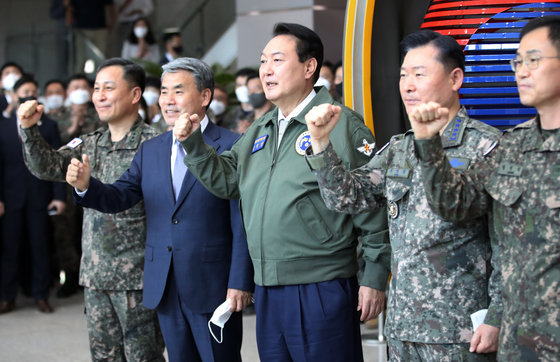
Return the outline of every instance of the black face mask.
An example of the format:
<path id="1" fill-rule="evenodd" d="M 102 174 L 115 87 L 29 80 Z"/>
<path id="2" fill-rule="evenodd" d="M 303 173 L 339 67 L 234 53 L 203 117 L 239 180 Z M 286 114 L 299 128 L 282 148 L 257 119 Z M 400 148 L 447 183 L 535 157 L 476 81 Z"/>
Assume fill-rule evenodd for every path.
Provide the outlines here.
<path id="1" fill-rule="evenodd" d="M 249 95 L 249 102 L 252 106 L 254 109 L 258 109 L 262 107 L 266 102 L 266 97 L 264 92 L 260 93 L 254 93 Z"/>
<path id="2" fill-rule="evenodd" d="M 27 97 L 19 98 L 19 103 L 22 104 L 26 102 L 26 101 L 33 100 L 37 100 L 37 98 L 33 96 L 29 96 Z"/>
<path id="3" fill-rule="evenodd" d="M 180 55 L 183 51 L 183 46 L 179 45 L 180 46 L 176 46 L 172 47 L 173 51 Z"/>
<path id="4" fill-rule="evenodd" d="M 335 90 L 338 95 L 342 98 L 343 96 L 343 82 L 340 83 L 335 85 Z"/>

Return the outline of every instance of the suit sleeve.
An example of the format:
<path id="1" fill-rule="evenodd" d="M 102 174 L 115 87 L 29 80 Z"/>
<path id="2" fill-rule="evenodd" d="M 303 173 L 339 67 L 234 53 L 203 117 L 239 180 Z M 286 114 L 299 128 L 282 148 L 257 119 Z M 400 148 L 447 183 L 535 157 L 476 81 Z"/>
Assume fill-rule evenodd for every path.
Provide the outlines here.
<path id="1" fill-rule="evenodd" d="M 112 184 L 105 184 L 93 177 L 90 178 L 90 184 L 88 189 L 83 198 L 77 195 L 73 188 L 73 195 L 74 199 L 78 205 L 107 213 L 116 213 L 124 211 L 132 207 L 142 200 L 143 196 L 141 186 L 142 176 L 142 161 L 144 148 L 142 144 L 134 157 L 129 169 L 116 181 Z"/>
<path id="2" fill-rule="evenodd" d="M 230 200 L 230 220 L 232 232 L 232 257 L 228 284 L 228 288 L 253 292 L 254 288 L 253 274 L 254 275 L 252 262 L 249 254 L 245 231 L 243 227 L 241 214 L 238 200 Z"/>
<path id="3" fill-rule="evenodd" d="M 242 135 L 236 144 L 235 143 L 231 150 L 226 151 L 219 155 L 214 148 L 208 145 L 204 142 L 200 128 L 199 128 L 187 139 L 181 143 L 186 151 L 185 162 L 188 168 L 199 181 L 211 192 L 220 198 L 229 199 L 240 199 L 238 184 L 237 173 L 237 151 L 239 144 L 243 142 L 244 137 Z"/>

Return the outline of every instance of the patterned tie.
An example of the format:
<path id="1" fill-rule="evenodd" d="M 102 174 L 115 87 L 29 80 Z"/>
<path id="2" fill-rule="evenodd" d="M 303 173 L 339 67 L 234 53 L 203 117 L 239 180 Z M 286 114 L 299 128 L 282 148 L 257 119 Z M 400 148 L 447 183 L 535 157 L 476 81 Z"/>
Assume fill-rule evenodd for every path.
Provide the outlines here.
<path id="1" fill-rule="evenodd" d="M 172 177 L 174 193 L 175 193 L 175 199 L 177 200 L 181 187 L 187 168 L 183 161 L 185 154 L 184 150 L 180 143 L 176 139 L 175 143 L 176 151 L 176 155 Z"/>

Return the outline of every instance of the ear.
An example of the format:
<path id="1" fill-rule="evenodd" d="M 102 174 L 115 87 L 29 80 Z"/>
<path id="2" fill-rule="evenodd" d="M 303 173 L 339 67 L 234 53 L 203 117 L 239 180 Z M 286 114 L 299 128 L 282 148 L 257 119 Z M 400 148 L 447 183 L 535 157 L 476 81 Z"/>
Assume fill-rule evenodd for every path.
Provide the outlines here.
<path id="1" fill-rule="evenodd" d="M 464 76 L 464 72 L 459 68 L 454 68 L 449 75 L 449 78 L 452 85 L 452 89 L 457 92 L 461 87 L 463 83 Z"/>
<path id="2" fill-rule="evenodd" d="M 209 88 L 205 88 L 207 89 L 203 89 L 201 93 L 202 101 L 202 107 L 205 107 L 209 105 L 211 100 L 210 101 L 211 97 L 212 94 Z"/>
<path id="3" fill-rule="evenodd" d="M 318 64 L 316 58 L 313 57 L 305 61 L 305 79 L 312 79 L 313 76 L 317 68 Z"/>
<path id="4" fill-rule="evenodd" d="M 132 94 L 133 98 L 132 103 L 135 104 L 139 102 L 141 97 L 142 97 L 142 92 L 140 87 L 137 86 L 132 89 Z"/>

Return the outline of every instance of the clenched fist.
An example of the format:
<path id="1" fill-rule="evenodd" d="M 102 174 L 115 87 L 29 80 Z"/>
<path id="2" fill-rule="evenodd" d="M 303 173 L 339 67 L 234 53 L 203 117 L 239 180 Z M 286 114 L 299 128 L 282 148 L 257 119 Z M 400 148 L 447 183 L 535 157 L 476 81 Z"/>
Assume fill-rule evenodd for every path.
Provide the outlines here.
<path id="1" fill-rule="evenodd" d="M 179 117 L 175 123 L 173 130 L 173 133 L 179 141 L 183 141 L 189 137 L 194 131 L 200 127 L 200 123 L 201 121 L 198 115 L 196 114 L 191 115 L 187 113 L 182 113 Z"/>
<path id="2" fill-rule="evenodd" d="M 77 159 L 73 158 L 68 166 L 66 180 L 68 183 L 79 191 L 84 191 L 88 189 L 90 180 L 91 172 L 91 167 L 88 156 L 85 154 L 82 155 L 83 162 L 81 162 Z"/>
<path id="3" fill-rule="evenodd" d="M 340 118 L 341 112 L 341 107 L 326 103 L 313 107 L 305 116 L 305 118 L 310 135 L 310 140 L 313 151 L 315 154 L 321 152 L 328 146 L 330 138 L 329 137 L 331 131 L 333 130 Z"/>
<path id="4" fill-rule="evenodd" d="M 35 100 L 29 100 L 20 105 L 17 111 L 17 115 L 20 122 L 22 128 L 28 128 L 34 125 L 39 121 L 44 110 L 44 106 L 40 104 Z"/>
<path id="5" fill-rule="evenodd" d="M 421 104 L 412 111 L 408 116 L 415 135 L 415 139 L 426 139 L 435 136 L 439 131 L 443 129 L 448 122 L 449 112 L 448 108 L 443 107 L 439 104 L 435 102 L 430 102 Z"/>

